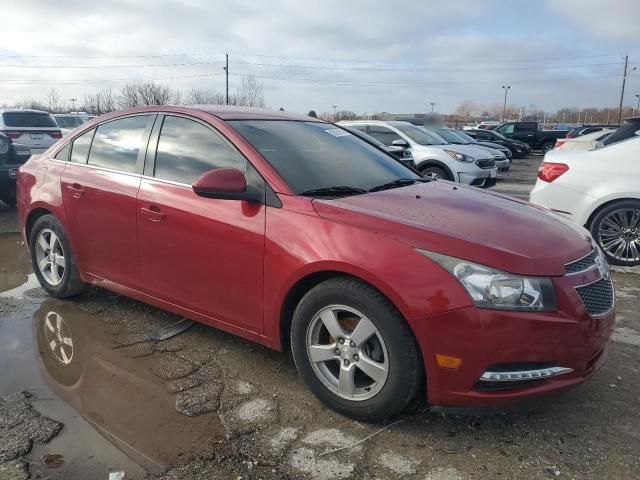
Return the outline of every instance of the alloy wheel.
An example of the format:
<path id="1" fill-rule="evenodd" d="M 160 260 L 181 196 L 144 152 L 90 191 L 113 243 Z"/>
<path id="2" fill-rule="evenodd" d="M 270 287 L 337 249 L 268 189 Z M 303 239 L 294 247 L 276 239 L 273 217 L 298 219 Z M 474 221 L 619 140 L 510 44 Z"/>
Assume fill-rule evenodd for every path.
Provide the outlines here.
<path id="1" fill-rule="evenodd" d="M 603 218 L 599 225 L 597 234 L 599 243 L 609 256 L 618 260 L 626 262 L 640 261 L 640 209 L 624 208 L 613 211 Z"/>
<path id="2" fill-rule="evenodd" d="M 357 310 L 344 305 L 334 305 L 323 308 L 315 315 L 307 330 L 307 354 L 314 372 L 326 387 L 339 397 L 355 401 L 363 401 L 374 397 L 386 383 L 389 370 L 389 361 L 387 348 L 381 335 L 371 320 Z"/>
<path id="3" fill-rule="evenodd" d="M 60 284 L 64 276 L 66 266 L 64 250 L 58 236 L 50 229 L 45 228 L 39 232 L 35 246 L 36 259 L 38 268 L 43 278 L 52 286 L 56 286 Z"/>
<path id="4" fill-rule="evenodd" d="M 55 312 L 51 311 L 46 314 L 43 326 L 46 343 L 50 349 L 51 353 L 56 360 L 63 365 L 68 365 L 73 361 L 74 352 L 73 341 L 70 330 L 60 315 Z"/>

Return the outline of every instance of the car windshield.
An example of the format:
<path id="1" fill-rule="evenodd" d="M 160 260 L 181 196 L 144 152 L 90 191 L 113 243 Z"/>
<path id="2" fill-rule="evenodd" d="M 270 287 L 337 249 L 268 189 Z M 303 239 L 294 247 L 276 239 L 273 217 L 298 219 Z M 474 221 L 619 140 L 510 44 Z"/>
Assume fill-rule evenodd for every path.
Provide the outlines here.
<path id="1" fill-rule="evenodd" d="M 479 143 L 476 139 L 465 133 L 461 131 L 456 131 L 455 133 L 459 136 L 465 140 L 469 143 Z"/>
<path id="2" fill-rule="evenodd" d="M 460 135 L 455 131 L 450 129 L 444 128 L 439 128 L 436 133 L 444 139 L 449 143 L 454 144 L 467 144 L 472 143 L 467 140 Z"/>
<path id="3" fill-rule="evenodd" d="M 631 138 L 635 136 L 640 136 L 640 119 L 635 119 L 633 120 L 626 120 L 621 127 L 617 129 L 604 139 L 603 144 L 608 145 Z"/>
<path id="4" fill-rule="evenodd" d="M 410 124 L 393 123 L 392 126 L 399 130 L 413 141 L 421 145 L 445 145 L 449 143 L 438 135 L 423 128 Z"/>
<path id="5" fill-rule="evenodd" d="M 61 116 L 53 115 L 58 125 L 63 128 L 75 128 L 83 124 L 84 122 L 83 118 L 78 116 Z"/>
<path id="6" fill-rule="evenodd" d="M 281 120 L 233 120 L 227 122 L 268 161 L 295 193 L 299 194 L 309 191 L 339 187 L 348 193 L 344 187 L 352 188 L 354 193 L 362 193 L 375 187 L 402 179 L 421 180 L 418 175 L 389 156 L 347 131 L 327 123 Z"/>
<path id="7" fill-rule="evenodd" d="M 30 112 L 24 111 L 26 112 L 6 112 L 2 114 L 4 123 L 8 127 L 37 128 L 51 128 L 49 127 L 57 128 L 58 126 L 52 116 L 48 113 Z"/>

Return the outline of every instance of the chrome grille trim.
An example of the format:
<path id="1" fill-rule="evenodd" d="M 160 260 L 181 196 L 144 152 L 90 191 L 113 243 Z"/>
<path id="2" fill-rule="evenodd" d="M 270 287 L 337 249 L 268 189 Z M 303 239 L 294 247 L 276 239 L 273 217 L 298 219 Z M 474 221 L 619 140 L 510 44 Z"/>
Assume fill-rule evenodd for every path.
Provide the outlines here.
<path id="1" fill-rule="evenodd" d="M 573 372 L 573 368 L 561 367 L 550 367 L 541 369 L 506 372 L 501 372 L 485 371 L 479 379 L 479 381 L 502 382 L 509 382 L 527 380 L 534 380 L 547 379 L 556 376 Z"/>

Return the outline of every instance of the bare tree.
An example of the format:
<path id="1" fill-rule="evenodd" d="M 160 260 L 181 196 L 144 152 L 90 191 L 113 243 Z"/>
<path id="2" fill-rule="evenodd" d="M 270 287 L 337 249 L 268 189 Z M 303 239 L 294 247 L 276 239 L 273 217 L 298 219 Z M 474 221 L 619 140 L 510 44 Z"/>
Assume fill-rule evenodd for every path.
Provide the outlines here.
<path id="1" fill-rule="evenodd" d="M 346 110 L 341 110 L 337 112 L 336 111 L 335 120 L 335 121 L 348 120 L 355 120 L 357 116 L 355 112 Z"/>
<path id="2" fill-rule="evenodd" d="M 170 103 L 173 95 L 171 90 L 168 85 L 152 82 L 144 82 L 128 83 L 123 86 L 117 101 L 120 107 L 124 108 L 147 105 L 162 105 Z"/>
<path id="3" fill-rule="evenodd" d="M 48 110 L 53 113 L 61 112 L 60 98 L 56 89 L 52 87 L 48 92 L 46 96 L 45 101 Z"/>
<path id="4" fill-rule="evenodd" d="M 220 105 L 225 103 L 225 97 L 224 93 L 208 89 L 200 89 L 192 88 L 189 93 L 187 97 L 187 104 L 205 104 Z"/>
<path id="5" fill-rule="evenodd" d="M 104 90 L 91 94 L 86 94 L 84 98 L 84 106 L 83 108 L 86 112 L 98 115 L 116 110 L 116 100 L 111 89 L 104 89 Z"/>
<path id="6" fill-rule="evenodd" d="M 243 76 L 240 84 L 236 91 L 236 93 L 230 100 L 230 104 L 243 106 L 265 108 L 265 102 L 263 90 L 263 85 L 256 80 L 254 76 Z"/>

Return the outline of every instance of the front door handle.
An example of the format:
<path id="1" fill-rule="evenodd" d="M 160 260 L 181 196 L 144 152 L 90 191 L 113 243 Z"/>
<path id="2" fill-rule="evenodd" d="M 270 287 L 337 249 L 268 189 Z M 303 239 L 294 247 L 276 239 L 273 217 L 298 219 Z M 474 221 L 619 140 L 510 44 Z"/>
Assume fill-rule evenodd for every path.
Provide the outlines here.
<path id="1" fill-rule="evenodd" d="M 67 189 L 72 192 L 72 196 L 75 198 L 80 198 L 84 195 L 84 191 L 81 185 L 77 183 L 74 183 L 70 185 L 67 185 Z"/>
<path id="2" fill-rule="evenodd" d="M 142 207 L 141 210 L 142 215 L 146 217 L 151 221 L 156 222 L 160 222 L 166 218 L 166 214 L 161 211 L 159 207 L 152 205 L 148 207 Z"/>

